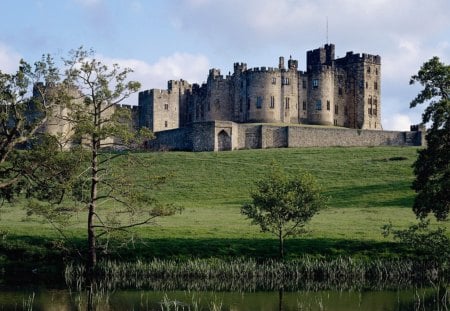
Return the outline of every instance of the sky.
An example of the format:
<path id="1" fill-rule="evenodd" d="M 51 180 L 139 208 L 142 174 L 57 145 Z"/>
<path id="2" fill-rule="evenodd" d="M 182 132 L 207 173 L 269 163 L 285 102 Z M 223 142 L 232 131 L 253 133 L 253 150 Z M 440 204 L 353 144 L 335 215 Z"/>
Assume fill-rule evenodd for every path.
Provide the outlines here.
<path id="1" fill-rule="evenodd" d="M 31 63 L 40 59 L 43 54 L 51 53 L 57 60 L 67 56 L 70 50 L 82 46 L 96 51 L 96 57 L 107 64 L 117 63 L 123 67 L 131 67 L 134 71 L 129 77 L 142 83 L 142 90 L 154 88 L 167 88 L 167 81 L 171 79 L 184 79 L 191 83 L 201 83 L 205 81 L 210 68 L 219 68 L 224 75 L 233 70 L 233 62 L 246 62 L 248 67 L 278 67 L 278 56 L 291 57 L 299 60 L 299 70 L 306 70 L 306 52 L 324 45 L 327 41 L 336 45 L 336 57 L 343 57 L 347 51 L 381 55 L 381 112 L 383 128 L 387 130 L 408 130 L 410 125 L 420 123 L 423 107 L 410 109 L 409 104 L 421 87 L 409 85 L 410 76 L 417 72 L 422 64 L 434 56 L 438 56 L 446 64 L 450 64 L 450 0 L 162 0 L 0 0 L 0 70 L 4 72 L 16 71 L 21 58 Z M 137 105 L 137 95 L 128 99 L 129 104 Z"/>

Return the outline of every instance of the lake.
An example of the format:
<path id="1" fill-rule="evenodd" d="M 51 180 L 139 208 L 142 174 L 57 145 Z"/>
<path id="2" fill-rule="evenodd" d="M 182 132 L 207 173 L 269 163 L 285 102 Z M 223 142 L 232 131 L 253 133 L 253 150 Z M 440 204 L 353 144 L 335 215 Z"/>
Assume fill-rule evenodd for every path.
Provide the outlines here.
<path id="1" fill-rule="evenodd" d="M 379 311 L 426 310 L 450 310 L 449 287 L 440 292 L 430 288 L 424 288 L 389 290 L 347 290 L 343 291 L 333 290 L 308 291 L 304 290 L 294 291 L 217 292 L 213 291 L 158 291 L 138 289 L 128 290 L 124 289 L 107 292 L 103 291 L 92 296 L 91 305 L 88 305 L 88 295 L 86 291 L 79 292 L 68 289 L 35 288 L 31 287 L 27 289 L 16 289 L 3 286 L 0 290 L 0 310 L 96 310 L 100 311 L 125 310 L 156 310 L 160 311 L 169 310 L 192 310 L 265 311 L 282 310 L 286 311 L 301 310 L 334 310 L 338 311 L 351 310 Z"/>

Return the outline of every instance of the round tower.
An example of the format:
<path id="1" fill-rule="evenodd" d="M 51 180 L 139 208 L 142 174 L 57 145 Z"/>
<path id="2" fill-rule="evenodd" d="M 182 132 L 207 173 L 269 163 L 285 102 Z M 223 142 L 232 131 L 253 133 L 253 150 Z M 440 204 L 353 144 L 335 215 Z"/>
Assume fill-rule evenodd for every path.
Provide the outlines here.
<path id="1" fill-rule="evenodd" d="M 247 88 L 246 104 L 247 114 L 247 121 L 253 122 L 274 123 L 282 122 L 281 113 L 282 104 L 281 87 L 281 71 L 278 69 L 262 67 L 263 68 L 254 68 L 246 72 Z"/>
<path id="2" fill-rule="evenodd" d="M 309 78 L 308 113 L 308 121 L 310 124 L 325 125 L 333 125 L 334 105 L 333 101 L 334 97 L 334 78 L 332 66 L 323 65 L 317 70 L 313 71 Z"/>

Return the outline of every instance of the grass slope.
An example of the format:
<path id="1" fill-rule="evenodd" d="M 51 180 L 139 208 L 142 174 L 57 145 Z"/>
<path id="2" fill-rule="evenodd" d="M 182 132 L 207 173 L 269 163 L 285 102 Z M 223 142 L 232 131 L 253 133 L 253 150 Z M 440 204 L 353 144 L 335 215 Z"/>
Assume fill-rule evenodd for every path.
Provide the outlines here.
<path id="1" fill-rule="evenodd" d="M 299 256 L 305 253 L 334 255 L 339 254 L 383 255 L 397 252 L 397 245 L 381 236 L 381 226 L 389 222 L 398 227 L 406 227 L 416 221 L 411 209 L 414 194 L 410 187 L 413 177 L 411 164 L 415 161 L 417 148 L 408 147 L 346 148 L 329 148 L 276 149 L 194 153 L 178 152 L 156 153 L 143 153 L 135 155 L 150 166 L 145 168 L 126 165 L 121 159 L 115 165 L 127 170 L 131 177 L 142 178 L 148 175 L 171 175 L 167 183 L 155 192 L 156 198 L 162 202 L 171 203 L 184 207 L 184 213 L 158 220 L 158 225 L 137 228 L 142 243 L 135 244 L 131 257 L 159 257 L 170 258 L 223 256 L 251 256 L 255 257 L 276 256 L 278 242 L 270 235 L 260 233 L 259 229 L 242 216 L 239 209 L 242 204 L 249 201 L 249 193 L 254 186 L 254 182 L 265 174 L 272 161 L 277 161 L 289 174 L 294 175 L 302 171 L 308 171 L 316 177 L 330 199 L 329 208 L 313 218 L 307 228 L 310 232 L 299 238 L 291 239 L 285 244 L 291 257 Z M 22 211 L 16 207 L 4 207 L 1 211 L 1 227 L 8 232 L 10 239 L 35 244 L 41 239 L 51 239 L 57 236 L 50 226 L 35 219 L 27 219 Z M 75 220 L 69 231 L 80 244 L 85 236 L 84 223 L 85 214 L 81 214 Z M 130 253 L 126 251 L 121 255 L 130 258 Z"/>

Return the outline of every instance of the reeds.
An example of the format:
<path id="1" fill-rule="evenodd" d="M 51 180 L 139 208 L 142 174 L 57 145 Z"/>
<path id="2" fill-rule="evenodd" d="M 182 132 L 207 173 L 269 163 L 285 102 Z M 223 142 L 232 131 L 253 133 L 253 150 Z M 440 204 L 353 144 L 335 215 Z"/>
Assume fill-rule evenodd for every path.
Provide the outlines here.
<path id="1" fill-rule="evenodd" d="M 376 259 L 372 260 L 354 259 L 347 257 L 339 257 L 334 259 L 316 258 L 306 256 L 300 260 L 286 261 L 269 260 L 262 262 L 258 262 L 253 259 L 235 259 L 231 260 L 211 259 L 193 259 L 185 261 L 164 260 L 154 259 L 148 262 L 139 261 L 131 262 L 101 261 L 98 265 L 96 272 L 97 280 L 109 289 L 124 288 L 148 288 L 160 290 L 185 289 L 194 290 L 234 290 L 243 291 L 264 290 L 277 290 L 281 288 L 289 290 L 308 289 L 338 289 L 343 290 L 355 288 L 369 288 L 380 289 L 406 287 L 416 284 L 433 284 L 449 280 L 448 269 L 443 268 L 432 262 L 423 262 L 406 259 Z M 79 288 L 84 284 L 85 269 L 83 265 L 75 264 L 66 265 L 65 275 L 67 284 Z"/>

